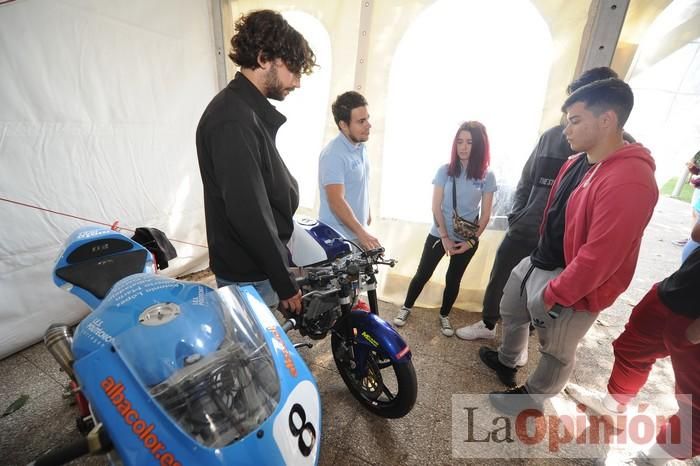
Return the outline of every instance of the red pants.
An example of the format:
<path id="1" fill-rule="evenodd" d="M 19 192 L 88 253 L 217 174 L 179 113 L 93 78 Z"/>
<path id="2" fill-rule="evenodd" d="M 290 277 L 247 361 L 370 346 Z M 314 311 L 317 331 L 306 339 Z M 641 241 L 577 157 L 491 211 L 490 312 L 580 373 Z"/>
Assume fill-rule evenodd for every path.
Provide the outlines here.
<path id="1" fill-rule="evenodd" d="M 613 343 L 615 361 L 609 381 L 608 391 L 619 403 L 626 403 L 637 394 L 644 384 L 655 361 L 670 355 L 676 381 L 675 391 L 680 410 L 670 418 L 671 422 L 679 421 L 673 416 L 681 416 L 686 427 L 692 418 L 692 456 L 700 455 L 700 344 L 691 344 L 685 336 L 685 331 L 694 319 L 674 313 L 664 305 L 658 296 L 657 285 L 655 285 L 635 307 L 623 332 Z M 657 437 L 657 443 L 675 458 L 682 459 L 688 458 L 688 445 L 675 445 L 667 438 L 666 431 L 671 428 L 671 423 L 666 423 L 661 429 Z M 681 394 L 692 395 L 692 401 L 686 397 Z"/>

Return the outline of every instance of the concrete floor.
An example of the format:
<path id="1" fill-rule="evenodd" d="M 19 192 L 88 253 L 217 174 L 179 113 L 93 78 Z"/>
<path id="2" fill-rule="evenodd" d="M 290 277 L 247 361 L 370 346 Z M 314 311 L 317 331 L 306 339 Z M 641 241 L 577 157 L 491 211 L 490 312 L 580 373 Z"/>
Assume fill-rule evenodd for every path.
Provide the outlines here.
<path id="1" fill-rule="evenodd" d="M 419 387 L 417 402 L 412 412 L 402 419 L 392 420 L 377 418 L 361 408 L 345 387 L 335 368 L 328 339 L 316 343 L 314 348 L 300 350 L 317 379 L 323 404 L 322 444 L 319 465 L 361 465 L 544 464 L 602 464 L 619 464 L 616 455 L 630 452 L 601 449 L 588 458 L 571 458 L 571 454 L 546 454 L 530 459 L 474 459 L 454 458 L 452 451 L 453 432 L 459 437 L 462 433 L 452 427 L 453 394 L 483 394 L 503 388 L 493 374 L 478 360 L 477 351 L 485 342 L 467 342 L 442 336 L 439 332 L 436 310 L 416 309 L 400 332 L 411 346 Z M 24 465 L 41 452 L 78 436 L 74 425 L 75 407 L 61 395 L 67 379 L 40 343 L 0 361 L 0 412 L 22 395 L 29 395 L 29 400 L 20 410 L 0 419 L 0 465 Z M 646 231 L 638 267 L 633 283 L 611 308 L 602 314 L 579 348 L 577 365 L 572 380 L 592 388 L 601 389 L 605 386 L 613 358 L 610 343 L 621 331 L 632 307 L 652 285 L 675 270 L 679 264 L 680 250 L 670 242 L 684 236 L 689 230 L 689 205 L 666 198 L 659 201 L 652 223 Z M 658 362 L 639 398 L 651 400 L 656 394 L 673 393 L 673 378 L 670 361 L 666 359 Z M 457 327 L 479 320 L 478 310 L 455 310 L 451 314 L 452 325 Z M 530 347 L 530 361 L 519 373 L 519 380 L 523 381 L 539 360 L 536 339 L 533 335 Z M 380 315 L 389 321 L 399 309 L 390 303 L 381 303 Z M 103 457 L 85 457 L 70 464 L 79 465 L 106 464 Z M 557 410 L 573 408 L 573 404 L 564 394 L 554 400 Z M 674 412 L 672 403 L 658 408 L 664 414 Z M 300 340 L 299 336 L 292 334 L 292 340 Z M 495 347 L 495 341 L 485 343 Z"/>

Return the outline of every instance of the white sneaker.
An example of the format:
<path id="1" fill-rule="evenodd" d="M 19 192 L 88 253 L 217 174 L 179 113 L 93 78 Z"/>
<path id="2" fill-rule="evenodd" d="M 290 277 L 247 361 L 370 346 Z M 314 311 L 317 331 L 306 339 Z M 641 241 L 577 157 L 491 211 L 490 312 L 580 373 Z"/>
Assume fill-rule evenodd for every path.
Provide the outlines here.
<path id="1" fill-rule="evenodd" d="M 440 321 L 441 331 L 444 336 L 450 337 L 454 335 L 454 331 L 449 321 L 449 318 L 445 316 L 440 315 Z"/>
<path id="2" fill-rule="evenodd" d="M 407 308 L 404 306 L 402 306 L 397 316 L 394 318 L 393 322 L 395 326 L 400 327 L 404 326 L 411 312 L 411 309 Z"/>
<path id="3" fill-rule="evenodd" d="M 573 383 L 568 383 L 564 390 L 572 399 L 586 406 L 591 414 L 602 417 L 603 421 L 611 425 L 614 429 L 619 430 L 624 428 L 627 417 L 627 413 L 614 411 L 606 407 L 603 402 L 605 395 L 599 392 L 591 390 Z"/>
<path id="4" fill-rule="evenodd" d="M 474 324 L 463 327 L 456 330 L 456 336 L 461 339 L 465 340 L 488 339 L 494 339 L 496 335 L 496 325 L 491 331 L 485 326 L 484 322 L 480 320 Z"/>

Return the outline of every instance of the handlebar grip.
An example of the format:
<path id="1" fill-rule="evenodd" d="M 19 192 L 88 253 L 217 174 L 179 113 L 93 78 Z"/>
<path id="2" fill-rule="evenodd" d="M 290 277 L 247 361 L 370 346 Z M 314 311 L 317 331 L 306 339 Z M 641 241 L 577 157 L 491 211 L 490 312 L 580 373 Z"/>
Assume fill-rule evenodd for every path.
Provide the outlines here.
<path id="1" fill-rule="evenodd" d="M 385 252 L 385 248 L 380 246 L 380 247 L 374 249 L 363 251 L 362 254 L 363 257 L 369 257 L 381 255 Z"/>
<path id="2" fill-rule="evenodd" d="M 298 287 L 301 287 L 309 284 L 309 282 L 308 277 L 298 277 L 295 279 Z"/>
<path id="3" fill-rule="evenodd" d="M 285 323 L 281 326 L 284 332 L 287 333 L 291 330 L 296 327 L 297 323 L 296 319 L 292 318 L 284 322 Z"/>

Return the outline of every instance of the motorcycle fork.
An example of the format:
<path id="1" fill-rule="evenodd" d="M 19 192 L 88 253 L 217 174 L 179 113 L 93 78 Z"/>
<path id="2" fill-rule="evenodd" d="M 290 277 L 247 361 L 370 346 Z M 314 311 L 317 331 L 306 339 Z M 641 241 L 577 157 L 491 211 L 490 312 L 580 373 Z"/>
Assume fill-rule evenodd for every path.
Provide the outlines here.
<path id="1" fill-rule="evenodd" d="M 359 337 L 357 336 L 358 329 L 352 327 L 349 312 L 344 314 L 342 318 L 337 322 L 334 331 L 343 341 L 342 346 L 345 352 L 340 356 L 342 360 L 346 361 L 350 368 L 361 378 L 366 375 L 367 367 L 367 348 L 358 342 Z"/>
<path id="2" fill-rule="evenodd" d="M 333 332 L 341 339 L 342 343 L 343 354 L 337 355 L 341 360 L 346 361 L 353 370 L 356 369 L 357 365 L 355 358 L 356 337 L 349 317 L 350 309 L 350 305 L 342 305 L 348 307 L 342 311 L 344 311 L 342 316 L 336 323 L 334 327 Z"/>
<path id="3" fill-rule="evenodd" d="M 370 312 L 378 316 L 378 301 L 376 287 L 377 282 L 375 276 L 372 274 L 366 283 L 367 285 L 367 293 L 368 303 L 370 308 Z"/>

